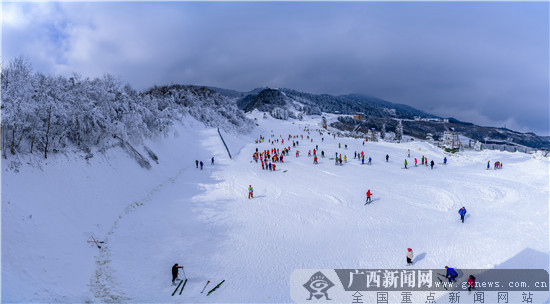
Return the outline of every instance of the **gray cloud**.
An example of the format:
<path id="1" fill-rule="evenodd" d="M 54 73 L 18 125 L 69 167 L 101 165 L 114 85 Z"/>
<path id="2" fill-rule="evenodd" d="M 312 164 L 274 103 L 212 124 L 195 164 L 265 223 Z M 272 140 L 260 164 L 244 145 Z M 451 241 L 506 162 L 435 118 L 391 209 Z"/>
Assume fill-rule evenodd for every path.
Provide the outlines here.
<path id="1" fill-rule="evenodd" d="M 4 3 L 2 54 L 4 60 L 22 54 L 30 57 L 36 69 L 46 72 L 67 74 L 74 71 L 90 77 L 111 73 L 141 89 L 157 84 L 181 83 L 209 85 L 244 91 L 263 86 L 291 88 L 308 92 L 333 94 L 364 93 L 411 106 L 443 116 L 448 116 L 485 125 L 505 126 L 518 130 L 549 134 L 549 29 L 548 3 L 453 3 L 404 2 L 382 3 L 247 3 L 243 2 L 185 3 L 116 3 Z"/>

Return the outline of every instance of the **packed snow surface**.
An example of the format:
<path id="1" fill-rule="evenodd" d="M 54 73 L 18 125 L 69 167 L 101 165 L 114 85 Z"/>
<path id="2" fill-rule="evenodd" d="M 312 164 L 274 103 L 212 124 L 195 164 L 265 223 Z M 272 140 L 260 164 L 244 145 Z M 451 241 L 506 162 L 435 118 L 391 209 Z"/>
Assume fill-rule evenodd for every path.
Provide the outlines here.
<path id="1" fill-rule="evenodd" d="M 263 117 L 263 113 L 254 112 L 250 115 L 259 125 L 251 135 L 222 134 L 234 158 L 229 158 L 216 129 L 208 128 L 191 119 L 173 129 L 169 136 L 145 143 L 160 159 L 150 170 L 144 169 L 118 147 L 86 160 L 76 154 L 52 155 L 45 161 L 40 156 L 10 157 L 2 162 L 2 302 L 123 302 L 160 303 L 183 302 L 289 302 L 289 278 L 294 269 L 361 268 L 403 268 L 408 247 L 413 248 L 415 255 L 413 268 L 442 268 L 446 265 L 457 268 L 548 268 L 548 243 L 549 161 L 543 155 L 489 151 L 448 154 L 427 143 L 414 141 L 402 143 L 365 142 L 361 139 L 341 138 L 319 132 L 321 117 L 284 121 Z M 265 170 L 251 158 L 254 152 L 291 146 L 291 150 L 274 172 Z M 170 267 L 175 263 L 182 264 L 188 281 L 182 295 L 172 296 Z M 317 144 L 326 153 L 316 166 L 308 154 Z M 200 293 L 206 281 L 210 281 L 207 291 L 224 279 L 224 284 L 209 296 Z M 353 157 L 355 151 L 373 159 L 372 165 L 363 165 Z M 348 157 L 341 167 L 334 164 L 335 151 Z M 422 155 L 435 162 L 435 167 L 420 166 Z M 467 210 L 465 223 L 460 223 L 458 211 L 464 205 Z M 372 204 L 364 205 L 368 188 L 374 193 Z M 89 241 L 92 236 L 103 242 L 100 249 Z M 503 162 L 503 170 L 493 170 L 494 161 Z M 247 198 L 249 184 L 254 188 L 254 199 Z M 195 167 L 195 159 L 205 163 L 203 171 Z M 261 134 L 266 142 L 255 144 Z M 491 170 L 486 170 L 487 160 L 491 162 Z M 409 169 L 402 169 L 407 158 Z M 446 155 L 449 164 L 441 164 Z M 292 141 L 300 143 L 292 148 Z"/>

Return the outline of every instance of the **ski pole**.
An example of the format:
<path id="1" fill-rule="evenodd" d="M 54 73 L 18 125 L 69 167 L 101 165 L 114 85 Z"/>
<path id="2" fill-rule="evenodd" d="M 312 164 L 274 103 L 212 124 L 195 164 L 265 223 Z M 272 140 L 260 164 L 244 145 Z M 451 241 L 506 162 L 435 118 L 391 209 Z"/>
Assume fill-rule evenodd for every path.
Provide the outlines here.
<path id="1" fill-rule="evenodd" d="M 182 267 L 182 271 L 184 275 L 184 278 L 187 279 L 183 266 Z"/>
<path id="2" fill-rule="evenodd" d="M 211 281 L 207 281 L 207 282 L 204 287 L 202 291 L 200 292 L 203 293 L 205 289 L 210 282 Z"/>

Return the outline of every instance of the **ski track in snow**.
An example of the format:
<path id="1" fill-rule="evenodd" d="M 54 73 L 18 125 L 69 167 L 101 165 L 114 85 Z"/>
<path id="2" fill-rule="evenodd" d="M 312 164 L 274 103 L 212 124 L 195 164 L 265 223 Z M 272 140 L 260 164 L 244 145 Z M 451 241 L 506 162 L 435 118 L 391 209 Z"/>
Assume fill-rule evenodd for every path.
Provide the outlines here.
<path id="1" fill-rule="evenodd" d="M 114 277 L 115 273 L 111 266 L 111 251 L 109 247 L 109 239 L 116 231 L 120 221 L 125 220 L 126 216 L 136 211 L 136 209 L 150 202 L 155 194 L 159 192 L 168 183 L 174 183 L 184 171 L 190 168 L 190 166 L 179 170 L 177 174 L 169 178 L 152 189 L 145 197 L 130 204 L 122 211 L 104 237 L 105 242 L 101 247 L 95 261 L 96 267 L 95 275 L 91 280 L 90 287 L 96 299 L 101 302 L 110 303 L 122 303 L 131 301 L 131 299 L 121 288 Z"/>

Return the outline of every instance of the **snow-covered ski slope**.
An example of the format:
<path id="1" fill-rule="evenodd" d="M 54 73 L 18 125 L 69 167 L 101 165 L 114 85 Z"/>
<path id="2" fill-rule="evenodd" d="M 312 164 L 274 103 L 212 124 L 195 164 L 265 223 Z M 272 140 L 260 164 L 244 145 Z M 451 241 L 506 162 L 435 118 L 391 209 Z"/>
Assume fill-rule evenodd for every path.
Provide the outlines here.
<path id="1" fill-rule="evenodd" d="M 46 161 L 22 157 L 19 174 L 7 169 L 12 159 L 2 162 L 2 302 L 126 302 L 130 303 L 217 302 L 289 302 L 289 277 L 295 268 L 404 268 L 407 247 L 413 248 L 415 255 L 413 268 L 442 268 L 446 265 L 457 268 L 548 268 L 549 160 L 539 155 L 493 151 L 469 152 L 450 155 L 426 143 L 412 142 L 398 144 L 379 142 L 362 144 L 362 140 L 324 135 L 324 143 L 318 132 L 320 117 L 308 118 L 303 121 L 263 119 L 261 113 L 254 112 L 259 125 L 251 135 L 224 134 L 234 159 L 229 159 L 216 130 L 189 120 L 166 137 L 146 143 L 160 158 L 150 171 L 142 168 L 117 147 L 86 161 L 79 157 L 53 155 Z M 292 146 L 288 134 L 304 136 L 274 172 L 262 170 L 260 164 L 252 161 L 253 151 Z M 188 281 L 182 295 L 172 295 L 170 267 L 175 263 L 183 264 Z M 326 153 L 317 166 L 306 153 L 316 146 Z M 414 157 L 420 162 L 422 155 L 436 162 L 435 168 L 414 167 Z M 373 158 L 373 165 L 362 165 L 353 156 L 355 150 Z M 336 152 L 347 155 L 348 162 L 336 167 L 331 159 Z M 486 170 L 487 160 L 503 162 L 503 170 Z M 87 242 L 92 234 L 104 243 L 101 250 Z M 374 201 L 365 207 L 365 193 L 369 188 L 374 194 Z M 460 222 L 458 212 L 463 205 L 468 211 L 464 225 Z M 205 293 L 225 278 L 225 283 L 208 297 Z M 408 170 L 402 169 L 409 148 L 411 153 Z M 247 199 L 247 187 L 254 186 L 254 199 Z M 204 170 L 195 168 L 195 159 L 205 162 Z M 286 143 L 270 144 L 268 139 L 284 139 Z M 259 135 L 265 136 L 265 143 L 254 144 Z M 209 279 L 210 284 L 204 294 L 199 293 Z M 448 157 L 448 166 L 441 165 L 444 156 Z M 209 163 L 212 156 L 216 158 L 214 167 Z"/>

